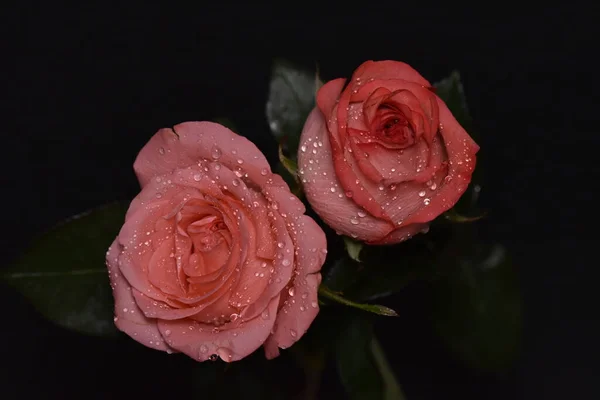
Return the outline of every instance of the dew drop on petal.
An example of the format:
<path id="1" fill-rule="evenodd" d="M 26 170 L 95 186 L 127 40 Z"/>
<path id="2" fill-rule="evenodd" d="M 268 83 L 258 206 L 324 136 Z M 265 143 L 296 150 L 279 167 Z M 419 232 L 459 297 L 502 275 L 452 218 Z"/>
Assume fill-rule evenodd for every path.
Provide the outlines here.
<path id="1" fill-rule="evenodd" d="M 358 217 L 362 218 L 366 216 L 366 213 L 363 211 L 361 210 L 357 212 Z"/>
<path id="2" fill-rule="evenodd" d="M 165 149 L 162 147 L 161 146 L 158 150 L 158 151 L 160 155 L 164 155 L 165 153 Z"/>
<path id="3" fill-rule="evenodd" d="M 199 174 L 195 174 L 193 177 L 194 181 L 198 182 L 199 181 L 201 180 L 201 175 Z"/>
<path id="4" fill-rule="evenodd" d="M 294 338 L 297 337 L 297 332 L 295 330 L 291 329 L 290 331 L 290 335 Z"/>
<path id="5" fill-rule="evenodd" d="M 424 197 L 426 194 L 427 193 L 423 190 L 418 193 L 418 194 L 420 197 Z"/>
<path id="6" fill-rule="evenodd" d="M 261 314 L 261 318 L 265 320 L 267 320 L 269 317 L 269 312 L 266 308 Z"/>
<path id="7" fill-rule="evenodd" d="M 222 154 L 221 150 L 217 147 L 216 146 L 212 148 L 211 153 L 212 158 L 216 160 L 220 158 Z"/>
<path id="8" fill-rule="evenodd" d="M 294 287 L 290 287 L 288 290 L 289 295 L 293 297 L 295 294 L 295 289 Z"/>
<path id="9" fill-rule="evenodd" d="M 354 225 L 360 224 L 359 223 L 359 222 L 357 218 L 355 217 L 351 217 L 350 219 L 350 223 Z"/>
<path id="10" fill-rule="evenodd" d="M 208 347 L 205 345 L 201 345 L 200 350 L 201 353 L 206 353 L 208 351 Z"/>
<path id="11" fill-rule="evenodd" d="M 266 168 L 262 168 L 260 172 L 262 176 L 266 176 L 268 174 L 268 170 Z"/>

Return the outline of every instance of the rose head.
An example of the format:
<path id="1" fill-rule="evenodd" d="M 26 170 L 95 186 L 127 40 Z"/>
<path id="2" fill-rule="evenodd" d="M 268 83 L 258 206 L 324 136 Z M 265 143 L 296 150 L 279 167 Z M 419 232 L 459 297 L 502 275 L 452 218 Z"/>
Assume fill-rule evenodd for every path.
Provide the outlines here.
<path id="1" fill-rule="evenodd" d="M 298 155 L 299 172 L 308 201 L 325 222 L 338 232 L 372 244 L 387 244 L 400 242 L 427 228 L 429 222 L 456 203 L 469 184 L 476 161 L 477 145 L 455 119 L 444 102 L 432 92 L 430 83 L 407 64 L 393 61 L 367 62 L 358 67 L 347 86 L 342 78 L 326 83 L 317 93 L 317 106 L 308 117 L 302 133 Z"/>
<path id="2" fill-rule="evenodd" d="M 272 173 L 264 156 L 251 142 L 220 125 L 208 122 L 188 122 L 156 133 L 138 155 L 134 167 L 142 189 L 129 208 L 121 231 L 107 253 L 107 263 L 115 301 L 115 322 L 117 327 L 139 342 L 151 348 L 172 352 L 182 352 L 199 361 L 220 357 L 227 362 L 241 359 L 263 345 L 268 358 L 277 357 L 280 348 L 288 348 L 303 335 L 318 313 L 317 291 L 321 279 L 320 270 L 325 258 L 326 240 L 324 233 L 312 219 L 304 215 L 305 207 L 289 190 L 281 177 Z"/>

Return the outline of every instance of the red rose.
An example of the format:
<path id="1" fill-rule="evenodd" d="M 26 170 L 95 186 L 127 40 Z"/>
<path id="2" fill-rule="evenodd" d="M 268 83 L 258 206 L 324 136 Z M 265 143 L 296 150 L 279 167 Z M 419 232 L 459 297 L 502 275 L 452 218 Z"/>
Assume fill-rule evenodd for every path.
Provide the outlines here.
<path id="1" fill-rule="evenodd" d="M 431 84 L 407 64 L 394 61 L 367 61 L 358 68 L 347 85 L 345 79 L 336 79 L 325 84 L 317 93 L 317 106 L 308 117 L 302 134 L 298 156 L 299 172 L 308 201 L 323 220 L 338 232 L 372 244 L 387 244 L 400 242 L 427 228 L 429 222 L 454 205 L 468 186 L 475 166 L 478 146 L 456 120 L 446 105 L 431 89 Z"/>

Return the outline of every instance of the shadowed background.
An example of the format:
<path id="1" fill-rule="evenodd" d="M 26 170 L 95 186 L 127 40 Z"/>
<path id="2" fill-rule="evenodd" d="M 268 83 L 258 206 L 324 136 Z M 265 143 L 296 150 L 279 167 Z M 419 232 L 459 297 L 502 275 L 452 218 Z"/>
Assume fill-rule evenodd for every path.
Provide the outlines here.
<path id="1" fill-rule="evenodd" d="M 409 63 L 433 83 L 457 69 L 461 72 L 469 107 L 480 135 L 487 182 L 482 191 L 482 202 L 493 211 L 484 225 L 484 234 L 501 240 L 511 251 L 520 275 L 524 301 L 525 326 L 522 356 L 513 370 L 499 376 L 476 373 L 455 362 L 426 328 L 418 305 L 410 302 L 411 291 L 394 300 L 400 317 L 377 332 L 409 400 L 460 396 L 465 399 L 593 398 L 600 393 L 591 380 L 598 375 L 595 314 L 584 308 L 596 302 L 593 280 L 585 276 L 598 261 L 593 249 L 600 243 L 598 232 L 585 229 L 596 215 L 592 185 L 600 178 L 596 155 L 598 143 L 596 117 L 589 83 L 596 77 L 584 50 L 594 48 L 595 27 L 586 10 L 545 8 L 529 14 L 455 7 L 436 9 L 421 5 L 379 5 L 324 10 L 293 3 L 286 7 L 207 5 L 191 10 L 162 9 L 153 5 L 79 5 L 75 8 L 55 4 L 43 6 L 19 6 L 2 13 L 3 55 L 3 121 L 4 141 L 2 158 L 4 216 L 3 260 L 13 260 L 37 234 L 69 216 L 116 199 L 131 199 L 139 189 L 131 167 L 136 154 L 156 130 L 184 121 L 227 117 L 235 122 L 240 132 L 256 143 L 272 164 L 276 161 L 277 145 L 270 135 L 264 113 L 272 58 L 283 57 L 312 68 L 318 61 L 323 80 L 349 76 L 363 60 L 397 59 Z M 10 398 L 34 396 L 105 398 L 128 394 L 155 396 L 161 393 L 185 394 L 188 383 L 177 370 L 189 365 L 125 340 L 114 342 L 71 334 L 45 321 L 16 292 L 3 285 L 0 298 L 4 308 L 1 332 L 4 388 Z M 141 379 L 148 383 L 141 387 L 129 383 Z"/>

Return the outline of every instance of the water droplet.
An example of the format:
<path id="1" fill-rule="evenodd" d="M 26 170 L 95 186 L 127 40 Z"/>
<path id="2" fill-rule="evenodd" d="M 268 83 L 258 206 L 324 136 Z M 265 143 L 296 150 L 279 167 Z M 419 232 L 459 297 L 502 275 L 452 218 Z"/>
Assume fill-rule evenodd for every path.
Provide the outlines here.
<path id="1" fill-rule="evenodd" d="M 205 345 L 201 345 L 200 350 L 201 353 L 206 353 L 208 351 L 208 347 Z"/>
<path id="2" fill-rule="evenodd" d="M 172 332 L 171 330 L 166 330 L 165 332 L 165 336 L 170 336 Z"/>
<path id="3" fill-rule="evenodd" d="M 265 168 L 261 169 L 261 172 L 260 172 L 262 176 L 266 176 L 268 174 L 268 170 Z"/>
<path id="4" fill-rule="evenodd" d="M 160 155 L 164 155 L 165 153 L 165 149 L 162 147 L 161 146 L 158 150 L 158 151 Z"/>
<path id="5" fill-rule="evenodd" d="M 333 194 L 336 190 L 334 187 L 331 187 L 330 190 Z"/>
<path id="6" fill-rule="evenodd" d="M 384 185 L 379 185 L 378 189 L 381 191 L 383 191 L 385 189 Z"/>
<path id="7" fill-rule="evenodd" d="M 430 190 L 436 190 L 437 186 L 437 185 L 438 184 L 434 183 L 430 186 Z"/>
<path id="8" fill-rule="evenodd" d="M 211 153 L 212 158 L 216 160 L 220 158 L 222 154 L 221 150 L 217 147 L 216 146 L 212 148 Z"/>
<path id="9" fill-rule="evenodd" d="M 156 198 L 160 199 L 161 197 L 162 199 L 162 194 L 161 193 L 157 193 L 156 196 Z"/>
<path id="10" fill-rule="evenodd" d="M 123 308 L 123 312 L 128 312 L 128 308 Z"/>
<path id="11" fill-rule="evenodd" d="M 214 362 L 218 360 L 218 355 L 216 354 L 212 354 L 209 358 L 210 361 Z"/>
<path id="12" fill-rule="evenodd" d="M 193 177 L 194 181 L 198 181 L 197 182 L 201 180 L 201 175 L 199 174 L 195 174 Z"/>
<path id="13" fill-rule="evenodd" d="M 366 212 L 365 212 L 361 210 L 360 209 L 357 213 L 358 217 L 362 218 L 366 216 Z"/>
<path id="14" fill-rule="evenodd" d="M 239 159 L 238 158 L 237 163 L 241 165 L 242 164 L 245 162 L 241 159 Z"/>
<path id="15" fill-rule="evenodd" d="M 423 190 L 418 193 L 418 194 L 420 197 L 424 197 L 426 194 L 427 193 Z"/>
<path id="16" fill-rule="evenodd" d="M 280 242 L 276 245 L 280 248 L 284 248 L 285 247 L 285 243 L 281 242 Z"/>
<path id="17" fill-rule="evenodd" d="M 293 297 L 295 294 L 295 289 L 294 287 L 290 287 L 288 290 L 289 295 Z"/>
<path id="18" fill-rule="evenodd" d="M 313 301 L 312 300 L 311 305 L 313 308 L 317 308 L 318 304 L 318 303 L 317 301 Z"/>
<path id="19" fill-rule="evenodd" d="M 306 146 L 304 145 L 301 146 L 301 151 L 304 152 L 306 151 Z"/>
<path id="20" fill-rule="evenodd" d="M 214 168 L 216 171 L 220 170 L 221 166 L 219 163 L 215 163 L 214 166 Z"/>
<path id="21" fill-rule="evenodd" d="M 306 299 L 308 297 L 308 293 L 306 292 L 304 293 L 303 293 L 301 297 L 303 298 L 301 299 Z"/>
<path id="22" fill-rule="evenodd" d="M 351 198 L 353 197 L 353 192 L 351 191 L 346 191 L 345 193 L 346 197 Z"/>
<path id="23" fill-rule="evenodd" d="M 351 217 L 350 219 L 350 223 L 354 225 L 360 224 L 359 223 L 359 222 L 357 218 L 355 217 Z"/>
<path id="24" fill-rule="evenodd" d="M 269 312 L 266 308 L 261 314 L 261 318 L 265 320 L 267 320 L 269 317 Z"/>
<path id="25" fill-rule="evenodd" d="M 238 179 L 233 179 L 232 184 L 234 187 L 238 187 L 240 184 L 240 180 Z"/>
<path id="26" fill-rule="evenodd" d="M 307 309 L 303 306 L 300 306 L 300 311 L 302 311 L 302 312 L 306 310 Z"/>
<path id="27" fill-rule="evenodd" d="M 291 264 L 290 260 L 286 259 L 285 258 L 282 262 L 283 265 L 285 266 L 289 266 Z"/>
<path id="28" fill-rule="evenodd" d="M 425 198 L 423 201 L 423 202 L 426 206 L 430 204 L 430 200 L 429 198 Z"/>
<path id="29" fill-rule="evenodd" d="M 294 338 L 297 337 L 297 332 L 295 330 L 291 329 L 290 331 L 290 335 Z"/>

